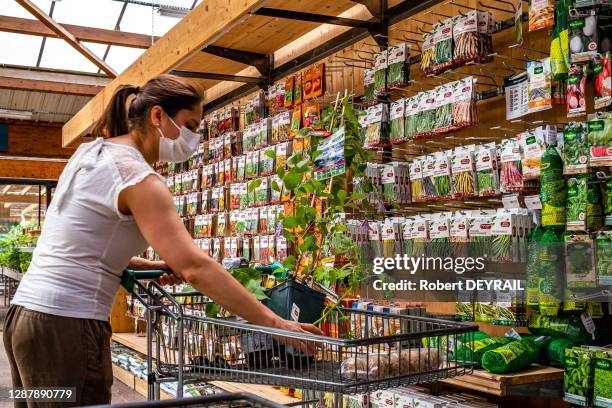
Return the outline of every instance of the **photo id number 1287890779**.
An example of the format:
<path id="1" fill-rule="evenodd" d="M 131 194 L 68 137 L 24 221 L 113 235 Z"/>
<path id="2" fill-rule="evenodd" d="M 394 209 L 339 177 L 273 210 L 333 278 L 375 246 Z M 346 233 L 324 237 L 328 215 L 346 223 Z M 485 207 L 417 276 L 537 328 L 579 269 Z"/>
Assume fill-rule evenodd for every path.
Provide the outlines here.
<path id="1" fill-rule="evenodd" d="M 0 400 L 6 400 L 16 402 L 76 402 L 76 387 L 31 387 L 29 388 L 16 388 L 8 389 L 6 394 L 1 397 Z"/>

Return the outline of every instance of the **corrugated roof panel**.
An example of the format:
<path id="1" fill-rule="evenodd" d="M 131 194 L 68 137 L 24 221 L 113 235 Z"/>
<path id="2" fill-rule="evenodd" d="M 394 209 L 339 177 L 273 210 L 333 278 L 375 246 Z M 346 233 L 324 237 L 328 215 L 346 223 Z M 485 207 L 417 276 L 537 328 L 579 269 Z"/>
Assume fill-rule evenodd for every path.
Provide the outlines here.
<path id="1" fill-rule="evenodd" d="M 87 96 L 81 96 L 54 94 L 40 92 L 5 90 L 0 93 L 0 108 L 34 112 L 33 120 L 48 122 L 65 122 L 82 108 L 91 98 Z"/>

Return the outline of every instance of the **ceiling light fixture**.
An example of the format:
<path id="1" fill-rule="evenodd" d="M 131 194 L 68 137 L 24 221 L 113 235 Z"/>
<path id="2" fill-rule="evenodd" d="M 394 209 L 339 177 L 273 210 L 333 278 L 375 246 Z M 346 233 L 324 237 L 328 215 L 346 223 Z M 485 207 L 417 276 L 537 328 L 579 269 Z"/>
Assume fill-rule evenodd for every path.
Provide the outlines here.
<path id="1" fill-rule="evenodd" d="M 175 18 L 182 18 L 186 16 L 190 10 L 185 8 L 170 6 L 169 6 L 162 5 L 158 7 L 158 12 L 160 16 L 170 17 Z"/>
<path id="2" fill-rule="evenodd" d="M 15 119 L 30 120 L 32 119 L 33 113 L 30 111 L 15 110 L 9 109 L 0 109 L 0 117 L 3 118 Z"/>

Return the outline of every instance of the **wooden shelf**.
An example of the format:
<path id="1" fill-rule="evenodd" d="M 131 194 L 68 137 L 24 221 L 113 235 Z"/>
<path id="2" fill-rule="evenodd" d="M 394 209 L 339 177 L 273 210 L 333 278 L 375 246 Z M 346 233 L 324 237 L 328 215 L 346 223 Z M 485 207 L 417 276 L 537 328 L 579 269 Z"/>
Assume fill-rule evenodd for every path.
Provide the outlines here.
<path id="1" fill-rule="evenodd" d="M 282 393 L 276 388 L 272 386 L 241 383 L 236 383 L 217 381 L 213 381 L 209 383 L 229 392 L 245 392 L 252 393 L 280 404 L 288 404 L 300 401 L 300 399 L 288 396 Z M 116 342 L 121 344 L 133 350 L 145 355 L 147 354 L 146 343 L 146 337 L 132 333 L 113 333 L 111 339 Z M 143 388 L 146 396 L 146 386 L 134 388 L 138 390 Z M 138 378 L 134 380 L 145 381 Z M 117 377 L 122 381 L 122 377 Z"/>
<path id="2" fill-rule="evenodd" d="M 448 384 L 489 394 L 499 396 L 506 396 L 508 391 L 508 386 L 538 383 L 552 381 L 559 381 L 563 380 L 564 370 L 559 368 L 550 367 L 538 365 L 532 367 L 519 373 L 507 374 L 495 374 L 482 370 L 474 370 L 472 374 L 441 380 L 442 383 Z"/>
<path id="3" fill-rule="evenodd" d="M 147 396 L 147 385 L 146 381 L 134 375 L 134 374 L 115 364 L 112 365 L 113 374 L 114 378 L 120 381 L 146 398 Z M 160 389 L 160 396 L 162 400 L 174 399 L 174 396 Z"/>

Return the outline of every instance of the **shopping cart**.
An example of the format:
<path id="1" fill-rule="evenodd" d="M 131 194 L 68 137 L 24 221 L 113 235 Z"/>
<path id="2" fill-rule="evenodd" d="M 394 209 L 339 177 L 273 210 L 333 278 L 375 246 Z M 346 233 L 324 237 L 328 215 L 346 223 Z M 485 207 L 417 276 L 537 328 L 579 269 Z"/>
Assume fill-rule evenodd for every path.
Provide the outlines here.
<path id="1" fill-rule="evenodd" d="M 237 318 L 212 318 L 205 315 L 206 306 L 200 293 L 170 293 L 153 280 L 146 283 L 140 280 L 158 277 L 165 271 L 127 272 L 133 282 L 131 295 L 144 305 L 147 324 L 147 355 L 149 398 L 159 399 L 159 384 L 163 382 L 178 382 L 177 397 L 183 396 L 181 384 L 197 381 L 218 381 L 263 384 L 346 394 L 361 393 L 379 389 L 434 381 L 468 373 L 475 364 L 454 352 L 456 344 L 473 349 L 473 333 L 478 329 L 475 325 L 431 318 L 389 314 L 342 308 L 326 310 L 320 322 L 324 335 L 293 332 L 250 324 Z M 287 344 L 297 340 L 316 351 L 313 355 L 307 355 Z"/>
<path id="2" fill-rule="evenodd" d="M 174 400 L 166 400 L 151 402 L 141 402 L 95 406 L 89 408 L 155 408 L 178 407 L 188 407 L 192 408 L 199 407 L 216 407 L 221 408 L 225 407 L 232 408 L 245 408 L 249 407 L 258 408 L 286 408 L 286 406 L 278 404 L 249 393 L 224 393 L 214 395 L 198 397 L 193 397 Z"/>

